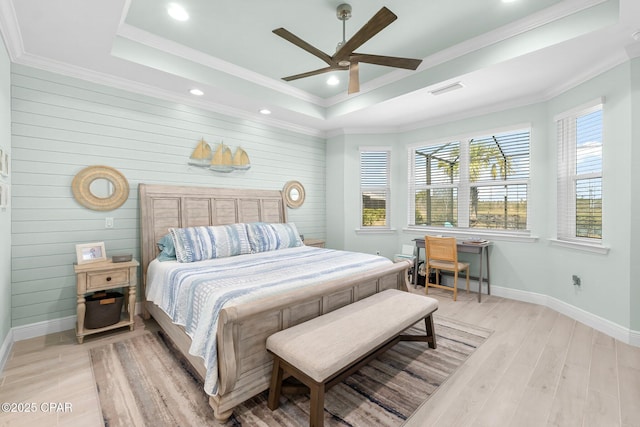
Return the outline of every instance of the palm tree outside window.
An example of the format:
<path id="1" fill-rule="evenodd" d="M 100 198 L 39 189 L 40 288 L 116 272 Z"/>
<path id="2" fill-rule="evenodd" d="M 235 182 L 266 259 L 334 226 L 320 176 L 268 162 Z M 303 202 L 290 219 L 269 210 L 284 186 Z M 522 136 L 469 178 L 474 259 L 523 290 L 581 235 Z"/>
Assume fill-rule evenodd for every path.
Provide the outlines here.
<path id="1" fill-rule="evenodd" d="M 411 152 L 410 199 L 410 225 L 415 226 L 511 230 L 518 231 L 527 229 L 527 193 L 529 173 L 529 150 L 530 130 L 524 129 L 464 139 L 415 147 Z"/>

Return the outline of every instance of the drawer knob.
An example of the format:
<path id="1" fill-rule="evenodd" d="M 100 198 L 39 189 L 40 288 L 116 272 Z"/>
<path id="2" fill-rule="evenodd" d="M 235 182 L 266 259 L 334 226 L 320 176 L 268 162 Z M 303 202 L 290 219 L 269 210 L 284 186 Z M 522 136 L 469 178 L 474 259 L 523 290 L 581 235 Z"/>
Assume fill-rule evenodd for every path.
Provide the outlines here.
<path id="1" fill-rule="evenodd" d="M 112 278 L 111 277 L 107 277 L 106 280 L 108 282 L 112 280 Z"/>

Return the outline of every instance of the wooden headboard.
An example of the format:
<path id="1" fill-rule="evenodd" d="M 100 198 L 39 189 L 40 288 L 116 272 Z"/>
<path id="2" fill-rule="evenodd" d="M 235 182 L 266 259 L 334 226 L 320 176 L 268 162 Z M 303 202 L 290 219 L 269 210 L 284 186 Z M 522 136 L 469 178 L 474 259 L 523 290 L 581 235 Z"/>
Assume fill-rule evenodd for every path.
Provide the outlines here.
<path id="1" fill-rule="evenodd" d="M 159 239 L 168 233 L 170 227 L 182 227 L 220 225 L 236 223 L 262 222 L 279 223 L 286 222 L 286 207 L 282 192 L 278 190 L 261 190 L 158 185 L 147 184 L 139 184 L 139 194 L 141 229 L 141 249 L 143 280 L 143 288 L 146 284 L 146 275 L 148 264 L 158 255 L 157 243 Z"/>

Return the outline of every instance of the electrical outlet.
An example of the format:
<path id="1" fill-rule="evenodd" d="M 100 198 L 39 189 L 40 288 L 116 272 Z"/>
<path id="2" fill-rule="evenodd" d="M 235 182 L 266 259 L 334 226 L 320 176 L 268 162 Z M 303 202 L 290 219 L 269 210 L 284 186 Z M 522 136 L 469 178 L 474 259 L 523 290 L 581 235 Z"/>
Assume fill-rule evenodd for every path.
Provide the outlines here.
<path id="1" fill-rule="evenodd" d="M 114 218 L 112 217 L 106 217 L 105 220 L 105 228 L 113 228 L 114 226 Z"/>
<path id="2" fill-rule="evenodd" d="M 572 276 L 573 284 L 575 286 L 581 286 L 581 280 L 579 276 L 575 275 Z"/>

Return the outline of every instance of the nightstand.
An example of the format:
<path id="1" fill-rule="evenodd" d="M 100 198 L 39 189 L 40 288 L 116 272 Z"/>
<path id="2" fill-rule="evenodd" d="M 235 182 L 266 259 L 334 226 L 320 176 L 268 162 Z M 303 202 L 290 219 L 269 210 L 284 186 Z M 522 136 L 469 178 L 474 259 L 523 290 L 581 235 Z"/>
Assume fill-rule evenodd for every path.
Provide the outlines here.
<path id="1" fill-rule="evenodd" d="M 325 246 L 325 240 L 321 239 L 308 238 L 303 241 L 303 243 L 307 246 L 311 246 L 315 247 L 324 248 Z"/>
<path id="2" fill-rule="evenodd" d="M 76 334 L 78 343 L 82 343 L 85 336 L 127 326 L 132 330 L 134 329 L 134 316 L 136 299 L 137 273 L 138 261 L 134 259 L 127 262 L 114 263 L 110 260 L 74 266 L 77 283 L 77 321 Z M 113 289 L 115 288 L 123 288 L 125 309 L 127 313 L 122 314 L 119 322 L 104 327 L 93 329 L 85 329 L 85 315 L 86 311 L 85 294 L 92 292 Z"/>

